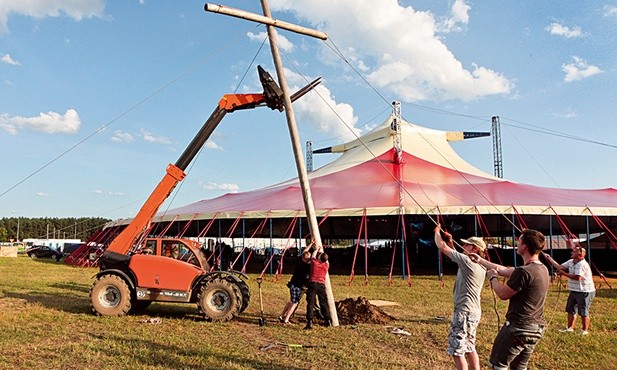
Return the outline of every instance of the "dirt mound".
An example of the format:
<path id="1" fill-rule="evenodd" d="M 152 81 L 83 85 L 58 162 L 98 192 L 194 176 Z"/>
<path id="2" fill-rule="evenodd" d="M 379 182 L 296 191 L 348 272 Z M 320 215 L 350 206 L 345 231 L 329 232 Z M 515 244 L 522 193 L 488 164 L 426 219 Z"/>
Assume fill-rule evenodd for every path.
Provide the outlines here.
<path id="1" fill-rule="evenodd" d="M 359 296 L 357 299 L 349 298 L 339 301 L 335 303 L 338 315 L 339 323 L 342 325 L 348 325 L 360 323 L 379 324 L 386 324 L 396 319 L 394 317 L 387 314 L 380 308 L 371 304 L 368 299 Z"/>

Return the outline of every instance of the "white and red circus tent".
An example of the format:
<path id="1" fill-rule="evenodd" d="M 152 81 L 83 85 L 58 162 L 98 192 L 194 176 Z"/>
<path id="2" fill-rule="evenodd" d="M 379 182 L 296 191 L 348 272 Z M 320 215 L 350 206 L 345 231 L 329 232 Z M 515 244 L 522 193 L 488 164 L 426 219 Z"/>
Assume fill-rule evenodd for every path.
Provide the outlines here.
<path id="1" fill-rule="evenodd" d="M 330 148 L 333 153 L 341 153 L 340 158 L 308 174 L 317 215 L 323 217 L 375 216 L 404 215 L 506 215 L 617 216 L 617 190 L 612 188 L 592 190 L 580 190 L 540 187 L 497 178 L 478 169 L 466 162 L 452 148 L 448 142 L 463 139 L 463 132 L 448 132 L 430 129 L 402 121 L 400 140 L 402 151 L 399 158 L 394 145 L 396 133 L 392 128 L 393 115 L 388 120 L 371 132 L 350 142 Z M 228 219 L 291 218 L 305 215 L 298 179 L 288 181 L 252 191 L 226 194 L 216 198 L 203 200 L 159 214 L 154 222 L 185 221 L 195 219 Z"/>
<path id="2" fill-rule="evenodd" d="M 460 238 L 475 235 L 499 239 L 498 245 L 506 246 L 518 230 L 528 226 L 542 231 L 548 236 L 564 236 L 569 240 L 589 239 L 591 234 L 600 233 L 609 238 L 613 246 L 617 244 L 614 229 L 617 225 L 617 190 L 612 188 L 591 190 L 548 188 L 514 182 L 487 174 L 462 159 L 451 147 L 450 142 L 465 139 L 467 133 L 440 131 L 419 126 L 391 116 L 384 123 L 368 133 L 350 142 L 329 148 L 328 152 L 341 153 L 337 159 L 309 174 L 309 181 L 322 239 L 356 239 L 356 253 L 359 244 L 368 245 L 371 239 L 390 239 L 392 244 L 401 246 L 399 255 L 411 255 L 419 260 L 422 256 L 422 248 L 409 249 L 409 245 L 418 245 L 418 240 L 431 238 L 434 223 L 439 222 Z M 209 238 L 257 238 L 304 239 L 308 232 L 300 184 L 296 178 L 252 191 L 226 194 L 216 198 L 202 200 L 157 214 L 148 233 L 158 235 Z M 105 235 L 112 236 L 131 220 L 117 220 L 107 225 Z M 409 260 L 402 265 L 410 266 Z"/>

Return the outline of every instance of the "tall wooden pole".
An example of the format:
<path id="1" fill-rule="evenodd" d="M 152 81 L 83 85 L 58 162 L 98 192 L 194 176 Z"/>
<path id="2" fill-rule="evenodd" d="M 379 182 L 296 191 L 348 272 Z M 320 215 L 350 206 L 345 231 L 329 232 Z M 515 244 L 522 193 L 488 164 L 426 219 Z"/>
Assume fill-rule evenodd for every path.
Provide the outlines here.
<path id="1" fill-rule="evenodd" d="M 297 170 L 310 231 L 313 239 L 320 250 L 323 251 L 323 246 L 318 224 L 308 177 L 304 161 L 301 144 L 298 132 L 287 83 L 280 54 L 278 49 L 277 36 L 273 25 L 266 25 L 272 54 L 280 86 L 283 92 L 285 112 L 286 116 L 296 163 Z M 329 274 L 327 274 L 325 283 L 329 309 L 331 316 L 333 326 L 339 325 Z M 268 18 L 272 18 L 267 0 L 261 0 L 264 16 Z"/>
<path id="2" fill-rule="evenodd" d="M 280 54 L 278 49 L 277 36 L 274 27 L 278 27 L 325 40 L 328 36 L 324 33 L 272 19 L 268 0 L 261 0 L 264 17 L 255 14 L 218 5 L 206 4 L 204 10 L 229 15 L 261 23 L 266 25 L 273 59 L 279 83 L 283 93 L 285 112 L 289 130 L 300 184 L 309 228 L 314 242 L 319 249 L 323 252 L 323 247 L 309 182 L 294 114 L 292 104 Z M 338 317 L 334 301 L 329 275 L 327 274 L 325 283 L 329 309 L 333 326 L 339 326 Z"/>

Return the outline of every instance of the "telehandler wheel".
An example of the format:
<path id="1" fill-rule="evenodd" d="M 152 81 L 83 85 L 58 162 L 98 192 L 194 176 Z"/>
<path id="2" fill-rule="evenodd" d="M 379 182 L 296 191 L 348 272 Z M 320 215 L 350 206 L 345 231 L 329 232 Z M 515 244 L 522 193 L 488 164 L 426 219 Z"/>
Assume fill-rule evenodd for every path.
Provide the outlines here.
<path id="1" fill-rule="evenodd" d="M 118 276 L 109 274 L 111 275 L 103 275 L 98 278 L 92 286 L 90 291 L 91 307 L 94 313 L 100 316 L 121 316 L 127 314 L 131 308 L 131 296 L 129 287 L 123 279 Z"/>
<path id="2" fill-rule="evenodd" d="M 239 314 L 241 306 L 241 292 L 237 285 L 222 278 L 216 278 L 208 282 L 202 287 L 198 297 L 198 311 L 209 321 L 227 321 L 231 320 Z"/>
<path id="3" fill-rule="evenodd" d="M 242 299 L 242 303 L 240 311 L 240 313 L 244 312 L 247 307 L 248 307 L 250 300 L 250 291 L 248 286 L 245 281 L 244 281 L 240 279 L 239 280 L 236 284 L 239 288 L 241 292 Z"/>
<path id="4" fill-rule="evenodd" d="M 248 306 L 250 302 L 250 292 L 248 284 L 240 278 L 234 275 L 226 275 L 226 280 L 230 282 L 235 284 L 239 289 L 241 293 L 242 302 L 241 304 L 240 313 L 244 312 Z"/>

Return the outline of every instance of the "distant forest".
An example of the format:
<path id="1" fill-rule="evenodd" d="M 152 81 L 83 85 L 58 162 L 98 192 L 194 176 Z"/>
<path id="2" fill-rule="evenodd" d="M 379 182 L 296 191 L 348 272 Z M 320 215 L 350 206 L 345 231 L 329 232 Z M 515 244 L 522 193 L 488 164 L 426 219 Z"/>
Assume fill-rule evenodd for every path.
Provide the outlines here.
<path id="1" fill-rule="evenodd" d="M 0 218 L 0 242 L 5 242 L 28 239 L 34 238 L 41 239 L 79 239 L 85 241 L 106 223 L 112 220 L 101 218 L 40 218 L 10 217 L 10 218 Z"/>

